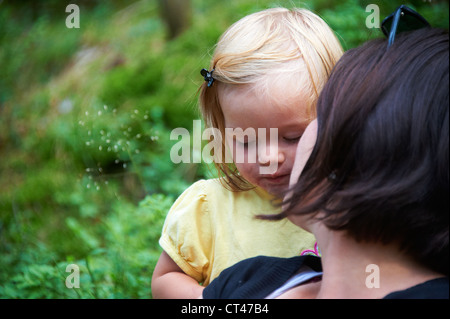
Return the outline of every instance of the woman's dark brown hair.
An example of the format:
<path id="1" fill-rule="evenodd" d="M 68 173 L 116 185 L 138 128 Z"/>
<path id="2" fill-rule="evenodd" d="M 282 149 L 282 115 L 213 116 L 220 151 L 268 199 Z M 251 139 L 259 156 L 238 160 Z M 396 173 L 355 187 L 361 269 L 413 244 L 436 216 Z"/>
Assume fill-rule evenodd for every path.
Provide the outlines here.
<path id="1" fill-rule="evenodd" d="M 318 101 L 318 135 L 315 147 L 296 186 L 288 208 L 279 217 L 291 214 L 310 214 L 317 217 L 318 211 L 326 226 L 334 230 L 344 230 L 357 241 L 389 243 L 397 243 L 403 251 L 431 269 L 447 275 L 449 270 L 449 39 L 447 31 L 429 28 L 397 35 L 395 42 L 388 50 L 386 40 L 373 40 L 358 48 L 349 50 L 338 62 Z"/>

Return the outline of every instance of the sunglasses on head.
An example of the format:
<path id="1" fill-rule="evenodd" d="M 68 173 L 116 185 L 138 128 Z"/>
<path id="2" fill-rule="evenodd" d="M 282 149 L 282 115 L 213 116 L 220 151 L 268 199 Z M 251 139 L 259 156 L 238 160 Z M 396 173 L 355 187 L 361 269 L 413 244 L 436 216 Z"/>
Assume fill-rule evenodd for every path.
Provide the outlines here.
<path id="1" fill-rule="evenodd" d="M 415 11 L 405 5 L 401 5 L 391 14 L 385 18 L 382 22 L 381 27 L 382 31 L 387 38 L 388 36 L 388 48 L 393 44 L 396 34 L 402 32 L 415 30 L 426 27 L 430 27 L 430 24 L 419 14 Z"/>

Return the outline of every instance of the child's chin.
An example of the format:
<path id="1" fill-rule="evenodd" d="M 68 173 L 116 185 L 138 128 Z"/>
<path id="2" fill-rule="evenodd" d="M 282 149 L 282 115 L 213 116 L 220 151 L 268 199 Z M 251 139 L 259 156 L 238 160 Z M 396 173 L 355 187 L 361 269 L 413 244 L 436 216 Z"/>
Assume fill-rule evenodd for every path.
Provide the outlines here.
<path id="1" fill-rule="evenodd" d="M 288 185 L 265 185 L 265 187 L 263 187 L 268 193 L 279 198 L 283 198 L 285 194 L 288 189 Z"/>

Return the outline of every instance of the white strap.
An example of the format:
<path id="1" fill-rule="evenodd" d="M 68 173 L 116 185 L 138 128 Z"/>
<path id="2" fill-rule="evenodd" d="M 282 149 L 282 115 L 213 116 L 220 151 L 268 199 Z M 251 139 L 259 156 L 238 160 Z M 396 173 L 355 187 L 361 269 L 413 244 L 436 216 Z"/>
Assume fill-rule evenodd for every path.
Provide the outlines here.
<path id="1" fill-rule="evenodd" d="M 300 270 L 298 274 L 297 274 L 292 277 L 279 288 L 277 289 L 266 297 L 265 299 L 273 299 L 279 296 L 288 290 L 301 284 L 315 277 L 323 275 L 322 274 L 322 272 L 317 272 L 306 266 L 303 266 Z"/>

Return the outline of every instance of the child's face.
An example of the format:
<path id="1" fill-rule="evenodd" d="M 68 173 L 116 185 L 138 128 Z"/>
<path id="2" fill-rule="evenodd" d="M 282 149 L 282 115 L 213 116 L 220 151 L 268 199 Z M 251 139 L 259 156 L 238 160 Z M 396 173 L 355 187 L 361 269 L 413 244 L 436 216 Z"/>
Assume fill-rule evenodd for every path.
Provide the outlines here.
<path id="1" fill-rule="evenodd" d="M 246 132 L 255 132 L 255 134 L 226 134 L 225 138 L 227 146 L 233 149 L 233 160 L 241 175 L 254 185 L 258 186 L 276 196 L 281 196 L 288 188 L 291 171 L 293 166 L 298 142 L 310 120 L 307 116 L 307 100 L 302 93 L 290 93 L 289 88 L 275 86 L 270 88 L 270 92 L 262 94 L 250 85 L 241 85 L 239 86 L 225 86 L 219 89 L 219 98 L 225 120 L 225 128 L 237 132 L 236 128 L 240 128 Z M 271 140 L 271 128 L 277 130 L 277 138 Z M 239 152 L 244 153 L 244 160 L 237 158 Z M 252 154 L 256 154 L 256 161 L 251 160 Z M 265 136 L 261 135 L 265 131 Z"/>

